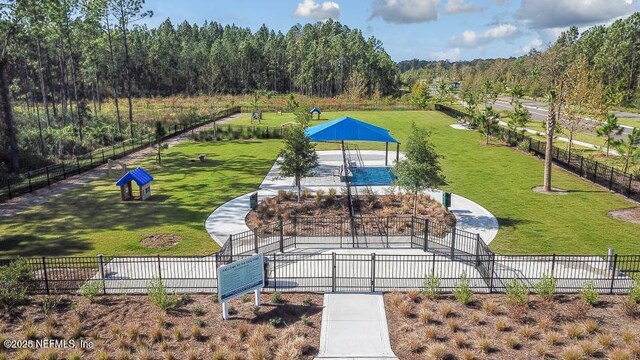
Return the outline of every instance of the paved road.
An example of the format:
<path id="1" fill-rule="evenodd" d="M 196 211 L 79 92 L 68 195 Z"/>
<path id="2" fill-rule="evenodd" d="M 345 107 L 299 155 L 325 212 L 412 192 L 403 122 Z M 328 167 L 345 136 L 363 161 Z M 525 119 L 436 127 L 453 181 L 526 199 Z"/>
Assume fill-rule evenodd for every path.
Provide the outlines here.
<path id="1" fill-rule="evenodd" d="M 543 108 L 546 104 L 545 103 L 529 100 L 522 100 L 522 102 L 528 109 L 533 120 L 538 121 L 545 121 L 547 116 L 547 110 Z M 499 110 L 507 110 L 512 111 L 514 107 L 509 103 L 509 99 L 501 98 L 494 103 L 494 109 Z M 596 123 L 595 121 L 589 119 L 583 118 L 584 125 L 588 132 L 596 134 L 596 130 L 593 128 Z M 632 127 L 621 125 L 623 130 L 620 135 L 615 135 L 614 138 L 621 139 L 626 139 L 628 134 L 632 131 Z M 613 112 L 619 117 L 636 118 L 640 118 L 640 114 L 621 112 Z"/>

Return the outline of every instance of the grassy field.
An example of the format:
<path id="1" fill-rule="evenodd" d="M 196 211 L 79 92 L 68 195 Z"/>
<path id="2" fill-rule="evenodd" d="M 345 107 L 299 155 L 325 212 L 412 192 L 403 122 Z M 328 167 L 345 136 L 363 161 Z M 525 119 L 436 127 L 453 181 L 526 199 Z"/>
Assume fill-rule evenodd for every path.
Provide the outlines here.
<path id="1" fill-rule="evenodd" d="M 389 129 L 392 135 L 402 142 L 407 138 L 411 122 L 429 128 L 437 151 L 444 156 L 442 163 L 448 184 L 445 188 L 475 201 L 489 210 L 498 218 L 501 228 L 491 247 L 500 253 L 606 253 L 607 248 L 613 246 L 620 253 L 640 253 L 640 244 L 637 240 L 640 225 L 627 223 L 609 218 L 607 212 L 614 209 L 630 207 L 637 205 L 558 168 L 553 173 L 553 186 L 569 190 L 568 196 L 552 196 L 534 193 L 531 188 L 542 184 L 543 162 L 536 158 L 499 144 L 484 146 L 479 132 L 456 130 L 450 127 L 454 120 L 445 115 L 435 112 L 408 112 L 371 112 L 323 113 L 321 119 L 326 120 L 348 115 Z M 266 114 L 261 125 L 276 126 L 293 120 L 290 114 L 281 115 Z M 366 149 L 384 149 L 384 144 L 364 143 L 359 146 Z M 238 124 L 251 124 L 248 115 L 233 121 Z M 319 144 L 318 149 L 336 149 L 336 144 Z M 321 123 L 315 119 L 312 125 Z"/>
<path id="2" fill-rule="evenodd" d="M 257 188 L 273 162 L 280 148 L 279 140 L 262 140 L 207 143 L 186 143 L 167 150 L 163 167 L 158 170 L 150 159 L 141 163 L 157 178 L 152 187 L 155 198 L 145 203 L 119 202 L 119 191 L 113 184 L 114 180 L 98 180 L 50 200 L 23 214 L 0 220 L 0 252 L 4 257 L 45 255 L 146 254 L 205 254 L 215 251 L 216 247 L 204 229 L 203 222 L 213 210 L 228 200 Z M 640 253 L 640 244 L 637 240 L 640 226 L 612 219 L 606 215 L 608 211 L 637 205 L 561 170 L 553 172 L 554 186 L 569 190 L 565 196 L 552 196 L 535 193 L 530 189 L 542 183 L 542 161 L 502 145 L 484 145 L 478 132 L 451 129 L 452 119 L 438 112 L 401 111 L 397 112 L 362 112 L 324 113 L 321 121 L 314 120 L 312 125 L 341 116 L 348 115 L 388 128 L 393 136 L 402 142 L 406 139 L 412 122 L 430 129 L 437 151 L 444 156 L 442 163 L 447 180 L 445 188 L 479 203 L 498 217 L 501 228 L 491 247 L 501 253 L 566 253 L 605 254 L 608 247 L 614 247 L 618 253 Z M 184 240 L 174 247 L 163 251 L 143 247 L 139 242 L 143 237 L 154 233 L 178 234 Z M 292 115 L 265 114 L 262 125 L 277 126 L 293 120 Z M 207 154 L 208 162 L 203 164 L 188 161 L 200 153 Z M 384 144 L 362 143 L 361 149 L 384 149 Z M 251 124 L 248 114 L 234 121 L 239 124 Z M 337 144 L 319 144 L 317 149 L 337 149 Z"/>
<path id="3" fill-rule="evenodd" d="M 204 229 L 204 220 L 214 209 L 228 200 L 257 188 L 273 162 L 280 146 L 277 140 L 264 141 L 244 141 L 220 143 L 185 143 L 164 151 L 162 168 L 158 168 L 151 158 L 139 164 L 149 171 L 155 178 L 152 187 L 153 196 L 146 202 L 120 202 L 119 188 L 114 185 L 116 179 L 100 179 L 51 199 L 27 212 L 10 218 L 0 218 L 0 254 L 5 257 L 47 255 L 95 255 L 99 253 L 124 255 L 175 254 L 206 254 L 214 252 L 218 248 Z M 178 245 L 166 250 L 149 249 L 140 244 L 140 240 L 148 234 L 177 234 L 183 239 Z M 205 163 L 189 161 L 201 153 L 208 155 Z"/>

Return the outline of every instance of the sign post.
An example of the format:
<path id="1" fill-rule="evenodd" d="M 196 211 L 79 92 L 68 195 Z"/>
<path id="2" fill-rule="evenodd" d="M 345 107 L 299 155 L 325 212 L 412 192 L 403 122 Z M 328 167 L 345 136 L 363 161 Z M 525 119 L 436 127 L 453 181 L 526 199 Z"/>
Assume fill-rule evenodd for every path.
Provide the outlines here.
<path id="1" fill-rule="evenodd" d="M 264 265 L 264 254 L 257 254 L 250 257 L 222 266 L 218 270 L 218 292 L 219 302 L 222 303 L 223 319 L 227 320 L 229 318 L 227 302 L 230 300 L 241 296 L 252 291 L 255 291 L 255 305 L 260 306 L 260 289 L 265 286 Z"/>

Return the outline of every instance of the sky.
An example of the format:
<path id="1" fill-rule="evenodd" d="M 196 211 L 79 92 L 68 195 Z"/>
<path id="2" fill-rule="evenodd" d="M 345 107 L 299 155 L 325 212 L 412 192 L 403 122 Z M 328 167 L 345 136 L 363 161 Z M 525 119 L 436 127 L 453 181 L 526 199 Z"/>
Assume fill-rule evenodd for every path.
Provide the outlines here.
<path id="1" fill-rule="evenodd" d="M 542 50 L 555 40 L 562 31 L 573 25 L 583 31 L 594 25 L 610 23 L 640 10 L 639 0 L 336 0 L 329 1 L 316 0 L 146 0 L 145 9 L 153 11 L 154 15 L 145 21 L 148 26 L 156 26 L 168 18 L 176 25 L 186 20 L 198 24 L 214 21 L 224 24 L 234 24 L 256 30 L 264 23 L 271 29 L 285 33 L 295 24 L 313 23 L 331 18 L 353 28 L 360 28 L 366 37 L 373 36 L 382 41 L 385 49 L 395 61 L 410 60 L 415 58 L 425 60 L 470 60 L 478 58 L 490 58 L 520 56 L 534 48 Z"/>

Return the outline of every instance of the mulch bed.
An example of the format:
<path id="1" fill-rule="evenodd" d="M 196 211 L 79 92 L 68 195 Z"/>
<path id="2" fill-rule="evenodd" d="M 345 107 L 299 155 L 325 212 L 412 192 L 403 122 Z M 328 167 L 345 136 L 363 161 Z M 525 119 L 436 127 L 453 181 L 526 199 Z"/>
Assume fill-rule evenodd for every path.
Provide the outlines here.
<path id="1" fill-rule="evenodd" d="M 297 201 L 297 194 L 281 191 L 276 197 L 266 198 L 261 201 L 256 209 L 249 212 L 246 218 L 247 226 L 252 229 L 259 226 L 276 222 L 280 219 L 287 220 L 297 217 L 314 217 L 318 219 L 326 219 L 334 217 L 349 218 L 348 201 L 346 195 L 336 194 L 316 193 L 308 192 L 302 197 L 300 202 Z M 410 216 L 413 212 L 413 197 L 407 194 L 371 195 L 354 196 L 354 205 L 357 215 L 383 217 Z M 420 195 L 417 206 L 417 214 L 421 217 L 426 217 L 436 222 L 443 222 L 451 226 L 455 225 L 456 221 L 455 216 L 449 212 L 438 202 L 426 195 Z"/>
<path id="2" fill-rule="evenodd" d="M 622 209 L 611 211 L 607 214 L 611 217 L 620 220 L 633 223 L 640 223 L 640 207 L 630 208 Z"/>
<path id="3" fill-rule="evenodd" d="M 174 234 L 152 234 L 144 237 L 140 242 L 145 246 L 151 248 L 166 248 L 174 246 L 179 243 L 183 239 L 179 236 Z"/>
<path id="4" fill-rule="evenodd" d="M 546 302 L 533 296 L 528 306 L 511 305 L 506 295 L 474 295 L 474 302 L 466 307 L 447 295 L 435 300 L 429 300 L 417 292 L 409 293 L 385 293 L 385 304 L 392 347 L 399 359 L 531 359 L 536 358 L 559 359 L 640 359 L 640 317 L 638 312 L 629 313 L 623 304 L 628 298 L 624 296 L 600 296 L 600 304 L 594 307 L 590 306 L 577 295 L 556 295 L 553 302 Z"/>
<path id="5" fill-rule="evenodd" d="M 99 297 L 94 304 L 78 296 L 60 296 L 55 308 L 45 315 L 43 304 L 48 298 L 44 296 L 30 297 L 30 303 L 8 311 L 0 311 L 0 339 L 24 340 L 34 335 L 34 339 L 83 339 L 93 344 L 93 348 L 84 350 L 74 349 L 8 350 L 0 346 L 0 358 L 14 359 L 29 355 L 33 358 L 42 358 L 46 353 L 55 351 L 60 359 L 66 359 L 75 354 L 92 359 L 238 359 L 257 358 L 263 353 L 270 358 L 281 359 L 311 359 L 318 355 L 323 296 L 318 294 L 304 293 L 284 293 L 280 304 L 271 303 L 269 294 L 261 294 L 262 305 L 257 312 L 253 311 L 253 295 L 231 301 L 230 307 L 237 311 L 227 322 L 221 319 L 221 305 L 214 302 L 211 295 L 194 295 L 180 300 L 178 306 L 165 312 L 156 307 L 146 295 L 111 296 Z"/>

